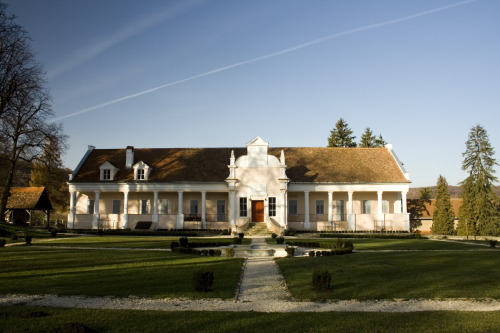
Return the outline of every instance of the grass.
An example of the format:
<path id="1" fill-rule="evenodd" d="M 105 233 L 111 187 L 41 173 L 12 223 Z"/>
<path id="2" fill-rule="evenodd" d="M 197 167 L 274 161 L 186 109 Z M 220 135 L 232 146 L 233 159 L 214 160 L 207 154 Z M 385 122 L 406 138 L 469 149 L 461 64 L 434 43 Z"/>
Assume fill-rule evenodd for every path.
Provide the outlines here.
<path id="1" fill-rule="evenodd" d="M 187 255 L 161 251 L 142 251 L 122 250 L 118 251 L 102 250 L 75 250 L 48 248 L 23 247 L 10 247 L 1 249 L 0 264 L 1 269 L 0 274 L 0 294 L 14 293 L 35 294 L 50 294 L 128 297 L 130 295 L 155 298 L 170 297 L 205 298 L 233 298 L 236 286 L 239 280 L 243 259 L 236 258 L 204 257 Z M 201 269 L 213 271 L 215 278 L 212 293 L 194 293 L 192 284 L 194 272 Z"/>
<path id="2" fill-rule="evenodd" d="M 268 313 L 248 312 L 235 314 L 234 312 L 175 312 L 120 310 L 70 309 L 35 307 L 9 306 L 11 307 L 0 307 L 0 325 L 4 332 L 47 332 L 60 327 L 67 323 L 81 323 L 98 332 L 267 332 L 368 332 L 372 333 L 393 331 L 398 332 L 480 332 L 498 332 L 500 312 L 425 312 L 403 313 L 371 313 L 341 312 L 319 313 Z M 36 318 L 26 318 L 35 311 L 43 311 L 47 316 Z"/>
<path id="3" fill-rule="evenodd" d="M 470 250 L 485 249 L 485 247 L 480 244 L 457 242 L 420 239 L 361 239 L 357 238 L 355 239 L 343 239 L 346 240 L 350 240 L 354 245 L 354 250 Z M 334 243 L 338 240 L 335 238 L 330 239 L 326 238 L 316 239 L 299 238 L 297 239 L 285 238 L 285 243 L 288 241 L 297 241 L 309 243 L 315 242 L 316 243 Z M 276 244 L 275 240 L 268 238 L 267 241 L 270 244 Z"/>
<path id="4" fill-rule="evenodd" d="M 500 298 L 500 267 L 498 263 L 500 256 L 500 251 L 492 250 L 483 251 L 437 252 L 378 252 L 357 253 L 340 256 L 322 257 L 282 258 L 276 260 L 288 284 L 289 290 L 295 298 L 316 300 L 327 299 L 356 299 L 433 298 Z M 332 275 L 332 286 L 330 290 L 318 293 L 312 290 L 311 283 L 312 274 L 315 268 L 329 271 Z"/>
<path id="5" fill-rule="evenodd" d="M 179 241 L 179 237 L 144 236 L 82 236 L 84 237 L 63 238 L 55 239 L 49 242 L 37 242 L 36 245 L 43 246 L 54 246 L 77 247 L 86 247 L 119 248 L 145 248 L 152 249 L 156 248 L 161 249 L 170 249 L 170 245 L 172 241 Z M 212 242 L 221 243 L 232 242 L 232 238 L 202 238 L 188 237 L 189 240 L 193 242 Z M 243 239 L 243 243 L 250 243 L 251 239 Z"/>

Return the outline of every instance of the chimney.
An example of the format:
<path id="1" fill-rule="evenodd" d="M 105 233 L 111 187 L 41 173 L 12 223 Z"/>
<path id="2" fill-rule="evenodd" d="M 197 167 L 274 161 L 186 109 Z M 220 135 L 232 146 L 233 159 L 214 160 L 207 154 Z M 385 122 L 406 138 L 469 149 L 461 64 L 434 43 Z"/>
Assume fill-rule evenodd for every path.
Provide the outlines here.
<path id="1" fill-rule="evenodd" d="M 127 146 L 126 149 L 126 168 L 128 169 L 132 168 L 132 167 L 134 163 L 134 147 L 132 146 Z"/>

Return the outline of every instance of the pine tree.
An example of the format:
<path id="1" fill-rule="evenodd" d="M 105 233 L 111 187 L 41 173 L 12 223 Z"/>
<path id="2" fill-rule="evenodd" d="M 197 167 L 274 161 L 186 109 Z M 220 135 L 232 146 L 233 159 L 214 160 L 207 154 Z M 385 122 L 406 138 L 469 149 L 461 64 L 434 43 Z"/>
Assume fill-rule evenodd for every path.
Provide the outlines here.
<path id="1" fill-rule="evenodd" d="M 373 133 L 369 127 L 367 127 L 361 138 L 359 145 L 359 147 L 368 148 L 375 147 L 375 143 L 376 137 Z"/>
<path id="2" fill-rule="evenodd" d="M 435 208 L 433 216 L 433 224 L 430 231 L 434 234 L 448 235 L 452 235 L 454 232 L 454 213 L 452 209 L 449 190 L 448 189 L 448 184 L 445 178 L 441 175 L 440 175 L 437 182 Z"/>
<path id="3" fill-rule="evenodd" d="M 331 132 L 330 136 L 328 139 L 328 147 L 356 147 L 356 142 L 353 140 L 357 137 L 352 136 L 353 131 L 349 128 L 347 123 L 341 117 L 337 123 L 336 123 L 335 127 Z"/>
<path id="4" fill-rule="evenodd" d="M 375 147 L 384 147 L 387 143 L 383 138 L 381 134 L 379 134 L 379 135 L 375 140 Z"/>
<path id="5" fill-rule="evenodd" d="M 430 188 L 421 188 L 419 195 L 419 199 L 412 200 L 412 204 L 408 206 L 408 211 L 410 214 L 411 219 L 410 220 L 410 226 L 413 231 L 419 228 L 422 224 L 421 219 L 424 214 L 422 213 L 426 212 L 429 214 L 426 204 L 428 205 L 431 203 L 432 191 Z"/>
<path id="6" fill-rule="evenodd" d="M 464 158 L 462 165 L 462 169 L 469 172 L 469 176 L 461 183 L 462 191 L 462 205 L 459 211 L 459 224 L 457 232 L 460 235 L 500 235 L 499 213 L 497 209 L 498 199 L 493 189 L 493 182 L 498 181 L 494 174 L 494 167 L 497 163 L 493 156 L 495 151 L 491 146 L 485 129 L 481 125 L 477 125 L 470 130 L 468 139 L 466 143 L 466 150 L 463 154 Z"/>

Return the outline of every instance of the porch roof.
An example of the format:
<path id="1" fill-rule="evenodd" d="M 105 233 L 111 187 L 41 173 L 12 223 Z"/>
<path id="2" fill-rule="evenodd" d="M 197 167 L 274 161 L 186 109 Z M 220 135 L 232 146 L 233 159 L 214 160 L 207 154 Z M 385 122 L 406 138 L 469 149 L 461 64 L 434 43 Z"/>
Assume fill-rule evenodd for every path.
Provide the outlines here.
<path id="1" fill-rule="evenodd" d="M 405 183 L 409 182 L 390 153 L 386 148 L 330 148 L 324 147 L 308 148 L 288 147 L 280 148 L 268 148 L 268 154 L 279 158 L 282 149 L 284 152 L 287 166 L 286 173 L 291 182 L 332 183 Z M 232 150 L 236 158 L 247 154 L 247 148 L 134 148 L 134 161 L 142 161 L 154 169 L 146 182 L 223 182 L 229 175 L 228 166 Z M 71 182 L 98 182 L 100 178 L 99 166 L 108 161 L 119 169 L 114 179 L 115 182 L 129 182 L 134 181 L 134 170 L 125 168 L 126 156 L 126 149 L 94 149 L 85 160 Z"/>

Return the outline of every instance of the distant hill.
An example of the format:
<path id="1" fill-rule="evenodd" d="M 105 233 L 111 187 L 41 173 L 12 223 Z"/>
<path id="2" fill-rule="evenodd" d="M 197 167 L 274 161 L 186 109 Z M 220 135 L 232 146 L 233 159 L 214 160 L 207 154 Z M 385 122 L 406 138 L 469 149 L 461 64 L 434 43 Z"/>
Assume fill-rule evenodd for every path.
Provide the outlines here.
<path id="1" fill-rule="evenodd" d="M 450 193 L 450 197 L 453 198 L 460 198 L 461 193 L 461 189 L 460 186 L 453 186 L 449 185 L 448 188 Z M 424 187 L 419 187 L 417 188 L 410 188 L 409 193 L 408 191 L 407 198 L 410 199 L 417 199 L 419 198 L 421 189 L 426 188 Z M 436 186 L 430 186 L 427 188 L 431 188 L 432 194 L 431 198 L 434 199 L 435 197 L 436 190 Z M 498 197 L 499 195 L 500 197 L 500 186 L 495 186 L 495 191 Z"/>

